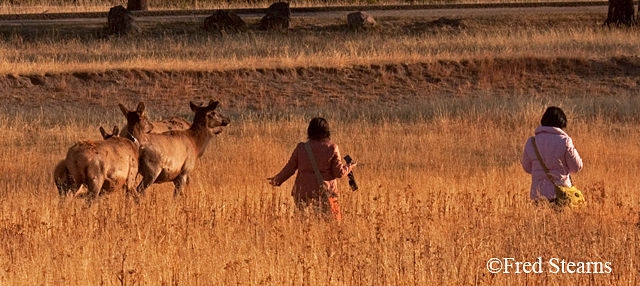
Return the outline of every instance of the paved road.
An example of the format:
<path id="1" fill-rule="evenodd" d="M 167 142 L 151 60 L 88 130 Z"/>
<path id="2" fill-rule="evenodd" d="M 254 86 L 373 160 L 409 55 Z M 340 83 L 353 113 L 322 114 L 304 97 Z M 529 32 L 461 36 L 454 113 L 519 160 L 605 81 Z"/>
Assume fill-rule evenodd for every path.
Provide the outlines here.
<path id="1" fill-rule="evenodd" d="M 427 18 L 436 17 L 457 17 L 491 15 L 545 14 L 598 13 L 606 14 L 608 6 L 600 4 L 596 4 L 591 6 L 565 7 L 517 7 L 463 8 L 388 10 L 372 9 L 374 10 L 360 9 L 360 10 L 369 12 L 374 17 L 390 16 L 400 17 L 404 16 L 413 17 L 423 17 Z M 38 26 L 76 24 L 106 24 L 107 20 L 106 17 L 86 17 L 81 14 L 82 18 L 42 19 L 28 19 L 0 20 L 0 27 L 21 26 Z M 136 17 L 137 21 L 142 22 L 173 22 L 202 21 L 210 14 L 176 15 L 172 15 L 150 16 L 145 14 Z M 353 10 L 315 12 L 307 11 L 300 12 L 292 11 L 292 17 L 317 18 L 345 18 L 348 13 L 359 10 Z M 237 14 L 243 18 L 258 18 L 264 16 L 264 13 L 243 13 L 241 12 Z M 93 13 L 97 15 L 102 15 L 102 13 Z"/>

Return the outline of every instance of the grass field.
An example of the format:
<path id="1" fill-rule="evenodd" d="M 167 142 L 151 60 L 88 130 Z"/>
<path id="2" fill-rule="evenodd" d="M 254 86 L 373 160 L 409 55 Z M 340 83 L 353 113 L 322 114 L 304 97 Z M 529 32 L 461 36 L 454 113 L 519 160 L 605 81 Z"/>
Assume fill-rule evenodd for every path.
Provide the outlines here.
<path id="1" fill-rule="evenodd" d="M 45 30 L 20 28 L 0 30 L 0 224 L 0 285 L 507 285 L 638 285 L 640 278 L 640 231 L 637 227 L 640 191 L 637 170 L 640 165 L 640 84 L 637 29 L 601 29 L 604 14 L 469 17 L 462 19 L 463 27 L 437 26 L 432 19 L 381 19 L 381 28 L 364 33 L 347 32 L 340 18 L 326 24 L 304 19 L 285 35 L 255 32 L 238 35 L 208 35 L 192 23 L 152 26 L 139 38 L 101 38 L 101 27 L 51 27 Z M 107 194 L 89 208 L 82 199 L 72 199 L 61 205 L 52 178 L 53 168 L 77 139 L 99 139 L 98 128 L 125 124 L 116 104 L 122 102 L 130 107 L 144 99 L 153 120 L 174 115 L 189 116 L 188 100 L 221 99 L 221 109 L 233 122 L 213 140 L 196 167 L 184 197 L 174 199 L 171 184 L 153 185 L 138 206 L 121 191 Z M 334 143 L 359 162 L 355 172 L 361 190 L 350 192 L 346 179 L 339 180 L 343 221 L 338 223 L 304 219 L 296 212 L 290 194 L 293 178 L 277 189 L 266 181 L 283 167 L 297 142 L 303 141 L 310 118 L 324 115 L 332 126 Z M 567 130 L 584 161 L 584 170 L 572 177 L 587 198 L 588 206 L 580 211 L 556 212 L 547 206 L 537 206 L 529 200 L 530 177 L 519 166 L 523 148 L 548 105 L 562 106 L 569 118 Z M 509 258 L 523 262 L 534 262 L 541 261 L 610 262 L 611 273 L 554 273 L 546 262 L 541 273 L 489 273 L 486 263 L 492 258 Z"/>
<path id="2" fill-rule="evenodd" d="M 639 101 L 633 96 L 608 99 L 554 99 L 570 116 L 568 131 L 584 159 L 585 167 L 573 180 L 584 192 L 590 205 L 582 211 L 556 213 L 548 207 L 536 207 L 528 198 L 530 178 L 519 165 L 524 142 L 534 131 L 547 100 L 524 97 L 447 98 L 424 101 L 400 108 L 365 108 L 355 112 L 333 112 L 326 109 L 252 113 L 226 109 L 233 123 L 214 140 L 198 165 L 184 198 L 173 200 L 171 184 L 153 185 L 139 206 L 119 192 L 107 195 L 89 209 L 79 198 L 58 207 L 58 196 L 52 181 L 52 168 L 72 143 L 81 138 L 99 139 L 98 125 L 109 126 L 123 122 L 115 108 L 100 110 L 69 110 L 63 113 L 27 112 L 0 117 L 2 172 L 0 176 L 2 202 L 0 210 L 0 284 L 9 285 L 134 285 L 307 284 L 311 285 L 378 284 L 510 285 L 514 284 L 637 285 L 640 232 L 634 225 L 639 217 L 637 171 L 640 162 L 638 112 Z M 337 224 L 303 219 L 295 213 L 289 193 L 293 179 L 276 189 L 268 185 L 266 179 L 280 170 L 296 143 L 304 140 L 304 131 L 311 115 L 326 115 L 334 129 L 333 141 L 360 162 L 356 173 L 361 190 L 351 193 L 344 179 L 340 181 L 343 221 Z M 555 259 L 577 262 L 611 262 L 611 274 L 552 274 L 545 267 L 543 274 L 491 274 L 485 269 L 488 259 L 510 257 L 522 262 Z"/>

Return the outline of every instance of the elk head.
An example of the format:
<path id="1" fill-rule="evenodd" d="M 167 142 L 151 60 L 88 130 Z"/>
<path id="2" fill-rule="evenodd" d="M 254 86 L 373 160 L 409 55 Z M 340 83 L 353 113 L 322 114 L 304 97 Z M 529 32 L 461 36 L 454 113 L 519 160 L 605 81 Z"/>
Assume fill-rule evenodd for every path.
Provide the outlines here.
<path id="1" fill-rule="evenodd" d="M 127 120 L 127 125 L 123 129 L 120 134 L 120 136 L 131 140 L 136 141 L 135 139 L 140 137 L 141 135 L 149 133 L 151 131 L 152 127 L 147 118 L 145 112 L 145 106 L 143 102 L 140 102 L 137 107 L 135 111 L 130 111 L 123 105 L 119 103 L 119 107 Z"/>
<path id="2" fill-rule="evenodd" d="M 199 106 L 190 101 L 190 106 L 191 110 L 195 112 L 194 120 L 192 126 L 205 127 L 215 134 L 222 132 L 222 127 L 227 126 L 230 122 L 229 118 L 226 117 L 215 111 L 219 103 L 220 102 L 211 100 L 207 106 Z"/>

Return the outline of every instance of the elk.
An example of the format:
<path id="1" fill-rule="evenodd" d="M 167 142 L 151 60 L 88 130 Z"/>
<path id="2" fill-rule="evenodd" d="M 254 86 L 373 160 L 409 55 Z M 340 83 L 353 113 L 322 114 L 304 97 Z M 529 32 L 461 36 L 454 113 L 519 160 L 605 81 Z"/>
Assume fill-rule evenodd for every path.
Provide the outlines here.
<path id="1" fill-rule="evenodd" d="M 127 119 L 127 124 L 122 129 L 120 136 L 133 140 L 147 133 L 161 133 L 173 130 L 185 130 L 189 128 L 191 124 L 181 117 L 173 117 L 159 121 L 154 122 L 150 121 L 146 118 L 145 107 L 144 103 L 140 102 L 135 110 L 131 111 L 126 108 L 122 103 L 118 105 L 123 114 Z"/>
<path id="2" fill-rule="evenodd" d="M 138 168 L 138 145 L 130 140 L 118 136 L 118 127 L 116 126 L 110 135 L 100 126 L 100 131 L 104 140 L 96 141 L 82 140 L 70 147 L 65 158 L 54 169 L 54 179 L 62 202 L 70 192 L 75 196 L 81 185 L 87 186 L 87 202 L 90 203 L 99 196 L 102 190 L 110 192 L 118 188 L 125 188 L 127 193 L 133 195 L 137 202 L 137 195 L 134 190 Z"/>
<path id="3" fill-rule="evenodd" d="M 195 165 L 196 159 L 203 155 L 207 146 L 214 134 L 218 134 L 223 126 L 227 126 L 230 120 L 214 111 L 220 102 L 211 100 L 207 106 L 199 106 L 191 102 L 190 107 L 195 114 L 193 123 L 188 130 L 170 131 L 161 134 L 149 133 L 143 135 L 140 139 L 139 160 L 140 164 L 139 171 L 143 178 L 137 189 L 138 193 L 144 196 L 145 190 L 153 183 L 173 182 L 175 186 L 174 197 L 182 194 L 182 189 Z M 134 129 L 140 127 L 141 122 L 128 122 Z"/>
<path id="4" fill-rule="evenodd" d="M 139 138 L 143 135 L 149 133 L 162 133 L 174 130 L 187 130 L 192 124 L 180 117 L 176 116 L 158 121 L 149 121 L 146 115 L 144 102 L 140 102 L 135 110 L 128 110 L 123 104 L 119 104 L 119 108 L 127 120 L 127 124 L 122 129 L 120 136 L 135 141 L 134 138 Z M 222 132 L 222 127 L 216 127 L 212 129 L 213 134 L 218 134 Z"/>

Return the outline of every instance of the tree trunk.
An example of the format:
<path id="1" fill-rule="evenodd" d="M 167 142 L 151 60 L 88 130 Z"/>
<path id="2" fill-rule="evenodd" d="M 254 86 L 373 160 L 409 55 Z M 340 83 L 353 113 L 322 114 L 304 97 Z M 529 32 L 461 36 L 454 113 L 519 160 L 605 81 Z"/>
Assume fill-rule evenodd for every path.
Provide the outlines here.
<path id="1" fill-rule="evenodd" d="M 634 15 L 635 13 L 633 4 L 633 0 L 609 0 L 608 16 L 603 25 L 612 26 L 610 25 L 618 26 L 622 25 L 626 26 L 630 26 L 635 23 Z"/>
<path id="2" fill-rule="evenodd" d="M 128 0 L 127 9 L 127 10 L 134 11 L 147 11 L 148 9 L 148 0 Z"/>

